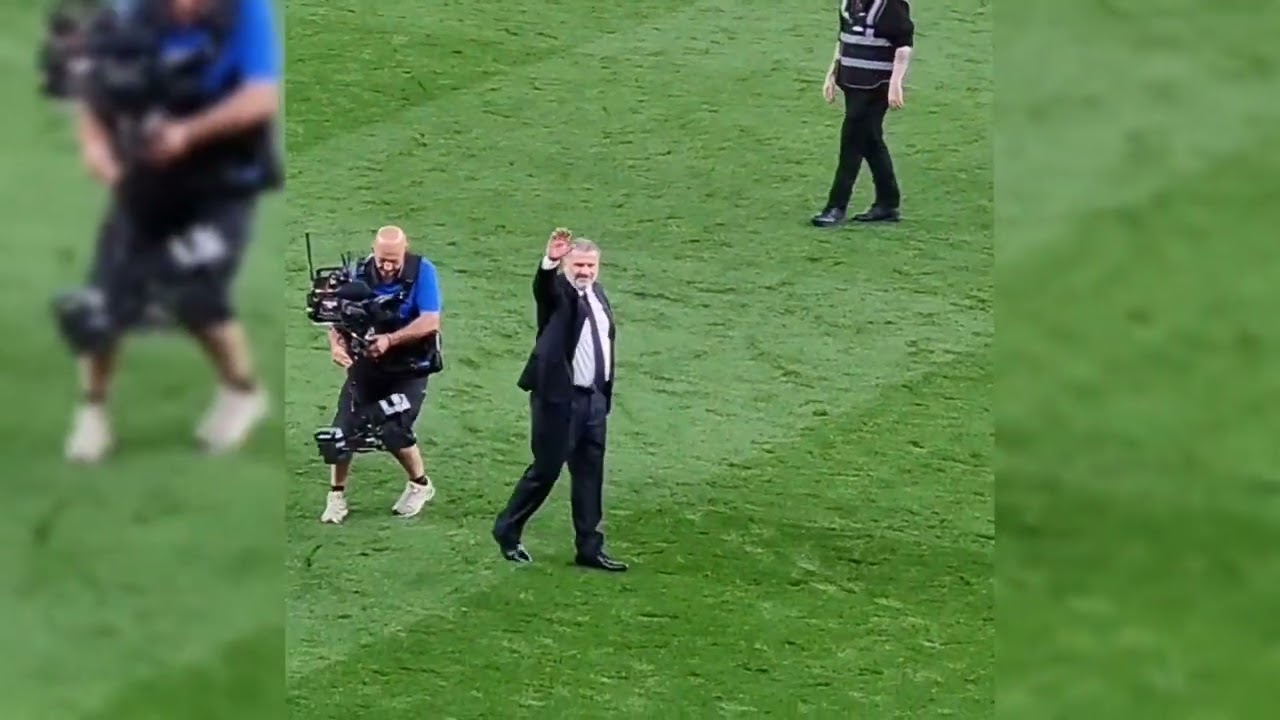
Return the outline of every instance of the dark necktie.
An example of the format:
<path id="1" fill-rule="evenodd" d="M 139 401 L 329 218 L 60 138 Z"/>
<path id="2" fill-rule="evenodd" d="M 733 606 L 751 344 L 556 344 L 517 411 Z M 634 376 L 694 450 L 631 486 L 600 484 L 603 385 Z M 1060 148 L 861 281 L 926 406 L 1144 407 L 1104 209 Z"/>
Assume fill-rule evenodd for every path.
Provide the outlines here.
<path id="1" fill-rule="evenodd" d="M 595 360 L 594 387 L 603 392 L 605 385 L 605 363 L 602 343 L 595 314 L 585 293 L 579 293 L 579 308 L 581 313 L 585 314 L 591 335 L 593 352 Z"/>

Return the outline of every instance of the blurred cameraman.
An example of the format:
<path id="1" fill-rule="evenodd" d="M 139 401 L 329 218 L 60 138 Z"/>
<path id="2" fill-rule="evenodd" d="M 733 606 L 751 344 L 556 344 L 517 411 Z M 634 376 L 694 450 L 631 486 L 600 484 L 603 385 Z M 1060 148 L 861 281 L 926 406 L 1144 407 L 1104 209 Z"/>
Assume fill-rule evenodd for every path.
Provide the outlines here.
<path id="1" fill-rule="evenodd" d="M 440 331 L 441 295 L 435 266 L 424 257 L 408 252 L 408 239 L 401 227 L 385 226 L 376 233 L 371 256 L 359 267 L 354 279 L 366 284 L 377 298 L 402 296 L 393 328 L 379 328 L 373 336 L 361 342 L 367 347 L 358 354 L 352 348 L 353 340 L 332 326 L 328 333 L 333 361 L 348 372 L 340 391 L 332 424 L 347 437 L 357 436 L 362 418 L 382 401 L 396 394 L 402 394 L 409 405 L 379 430 L 383 447 L 395 457 L 407 474 L 406 486 L 391 511 L 402 517 L 415 517 L 435 495 L 413 430 L 427 393 L 427 376 L 403 370 L 402 358 L 411 356 Z M 353 456 L 349 454 L 331 462 L 330 488 L 321 522 L 341 524 L 349 512 L 345 492 Z"/>
<path id="2" fill-rule="evenodd" d="M 222 451 L 238 448 L 267 413 L 267 399 L 256 378 L 245 333 L 232 308 L 230 290 L 251 235 L 257 196 L 282 186 L 282 170 L 276 150 L 274 120 L 279 109 L 282 53 L 270 0 L 125 0 L 111 4 L 94 20 L 89 35 L 91 66 L 78 106 L 78 136 L 83 159 L 92 175 L 111 191 L 110 204 L 100 229 L 88 290 L 74 302 L 61 302 L 58 310 L 64 335 L 81 365 L 83 403 L 76 412 L 66 448 L 69 459 L 92 462 L 101 459 L 114 443 L 105 406 L 120 337 L 145 322 L 157 306 L 196 338 L 216 369 L 219 382 L 214 402 L 195 432 L 208 451 Z"/>

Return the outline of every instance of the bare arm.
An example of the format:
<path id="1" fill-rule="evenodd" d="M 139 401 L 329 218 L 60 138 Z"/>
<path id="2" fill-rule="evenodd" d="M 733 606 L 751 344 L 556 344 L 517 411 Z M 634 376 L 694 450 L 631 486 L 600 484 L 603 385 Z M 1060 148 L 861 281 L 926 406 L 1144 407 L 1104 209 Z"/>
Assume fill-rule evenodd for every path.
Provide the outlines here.
<path id="1" fill-rule="evenodd" d="M 912 47 L 907 46 L 897 48 L 894 55 L 893 68 L 891 78 L 891 83 L 899 86 L 903 83 L 909 67 L 912 54 Z"/>
<path id="2" fill-rule="evenodd" d="M 280 84 L 283 78 L 283 55 L 282 42 L 273 10 L 273 4 L 264 0 L 243 3 L 236 28 L 242 42 L 236 47 L 238 51 L 231 56 L 231 61 L 239 75 L 245 79 L 244 85 L 229 97 L 208 110 L 189 119 L 184 123 L 191 142 L 198 145 L 219 137 L 238 133 L 268 122 L 276 115 L 280 105 Z"/>
<path id="3" fill-rule="evenodd" d="M 111 143 L 110 134 L 87 103 L 81 102 L 76 105 L 76 131 L 82 159 L 92 175 L 102 182 L 113 187 L 122 176 L 122 168 Z"/>
<path id="4" fill-rule="evenodd" d="M 81 102 L 76 105 L 77 127 L 77 133 L 82 148 L 94 145 L 110 147 L 109 133 L 86 103 Z"/>
<path id="5" fill-rule="evenodd" d="M 426 337 L 440 329 L 440 313 L 422 313 L 405 327 L 389 335 L 390 344 L 394 346 L 418 340 Z"/>
<path id="6" fill-rule="evenodd" d="M 193 143 L 198 145 L 217 138 L 243 131 L 266 122 L 275 116 L 279 108 L 279 92 L 275 82 L 258 82 L 248 84 L 230 97 L 206 111 L 191 118 L 185 123 Z"/>
<path id="7" fill-rule="evenodd" d="M 346 351 L 348 348 L 345 340 L 337 329 L 331 326 L 328 328 L 328 337 L 331 351 L 341 350 Z"/>
<path id="8" fill-rule="evenodd" d="M 839 65 L 839 61 L 841 54 L 841 44 L 839 40 L 836 41 L 834 52 L 832 61 L 827 74 L 828 78 L 835 78 L 838 72 Z"/>
<path id="9" fill-rule="evenodd" d="M 913 52 L 915 28 L 912 18 L 909 4 L 905 2 L 890 2 L 886 7 L 883 18 L 891 33 L 885 36 L 892 42 L 895 49 L 891 79 L 891 86 L 901 88 L 907 74 Z"/>

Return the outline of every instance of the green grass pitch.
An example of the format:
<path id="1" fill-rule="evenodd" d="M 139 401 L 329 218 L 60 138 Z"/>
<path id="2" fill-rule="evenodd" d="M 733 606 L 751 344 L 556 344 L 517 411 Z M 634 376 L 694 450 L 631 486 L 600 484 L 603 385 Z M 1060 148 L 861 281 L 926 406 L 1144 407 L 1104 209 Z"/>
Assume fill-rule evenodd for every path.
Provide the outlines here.
<path id="1" fill-rule="evenodd" d="M 287 326 L 288 694 L 293 718 L 437 718 L 986 717 L 994 694 L 992 319 L 993 225 L 991 17 L 976 0 L 949 9 L 920 3 L 920 52 L 910 80 L 909 110 L 890 120 L 910 221 L 898 227 L 821 233 L 804 224 L 824 199 L 835 153 L 840 111 L 820 103 L 821 72 L 832 51 L 833 3 L 644 0 L 601 8 L 586 2 L 507 2 L 503 31 L 491 6 L 387 0 L 374 13 L 355 0 L 304 0 L 288 4 L 289 294 L 298 299 L 306 286 L 303 232 L 314 231 L 321 256 L 363 249 L 381 223 L 401 223 L 442 272 L 449 368 L 433 385 L 421 428 L 438 497 L 422 518 L 402 523 L 388 514 L 403 479 L 390 458 L 361 458 L 349 490 L 354 512 L 343 528 L 319 525 L 327 475 L 310 442 L 311 430 L 328 421 L 339 379 L 321 335 L 296 312 Z M 525 404 L 514 383 L 533 333 L 529 281 L 549 231 L 559 224 L 604 245 L 604 275 L 619 315 L 619 396 L 611 426 L 607 531 L 614 553 L 635 563 L 624 578 L 587 574 L 573 569 L 566 489 L 559 487 L 525 539 L 538 564 L 518 570 L 499 560 L 487 528 L 528 458 Z"/>
<path id="2" fill-rule="evenodd" d="M 1278 676 L 1280 497 L 1276 476 L 1277 276 L 1275 192 L 1280 165 L 1280 106 L 1274 90 L 1280 75 L 1273 34 L 1280 7 L 1236 0 L 1209 3 L 1175 0 L 1122 4 L 1090 0 L 1070 3 L 1001 2 L 997 27 L 997 334 L 998 699 L 1001 719 L 1048 718 L 1263 718 L 1275 715 L 1274 684 Z"/>

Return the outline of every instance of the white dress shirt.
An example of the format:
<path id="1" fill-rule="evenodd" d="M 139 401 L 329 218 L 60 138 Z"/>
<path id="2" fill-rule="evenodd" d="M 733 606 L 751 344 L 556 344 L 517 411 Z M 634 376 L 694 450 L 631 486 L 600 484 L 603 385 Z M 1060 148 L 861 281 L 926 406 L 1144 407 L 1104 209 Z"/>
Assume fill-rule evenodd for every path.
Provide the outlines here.
<path id="1" fill-rule="evenodd" d="M 592 336 L 592 323 L 585 318 L 582 330 L 575 352 L 573 364 L 575 386 L 591 388 L 593 386 L 596 372 L 596 359 Z M 609 338 L 609 320 L 601 302 L 593 290 L 589 289 L 585 292 L 580 292 L 586 299 L 591 312 L 595 319 L 595 323 L 599 336 L 604 366 L 603 377 L 606 383 L 610 378 L 611 359 L 612 350 Z"/>

